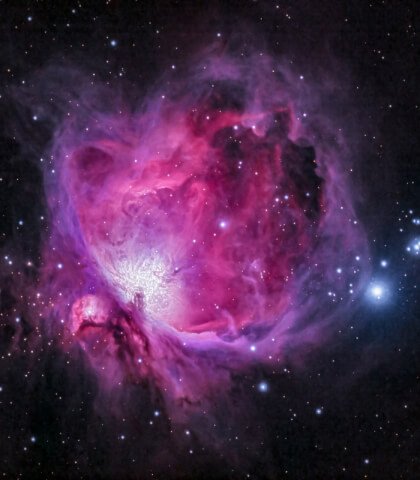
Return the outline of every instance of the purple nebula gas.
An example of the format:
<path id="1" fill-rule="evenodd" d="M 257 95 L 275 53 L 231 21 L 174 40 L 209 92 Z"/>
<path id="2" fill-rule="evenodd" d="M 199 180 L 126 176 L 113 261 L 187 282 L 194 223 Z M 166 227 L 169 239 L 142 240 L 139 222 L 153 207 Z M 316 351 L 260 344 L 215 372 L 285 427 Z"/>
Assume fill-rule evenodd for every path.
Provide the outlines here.
<path id="1" fill-rule="evenodd" d="M 320 345 L 334 326 L 341 322 L 350 304 L 357 298 L 365 277 L 366 241 L 353 209 L 349 185 L 351 162 L 348 146 L 333 123 L 314 99 L 323 87 L 300 82 L 299 77 L 267 55 L 234 56 L 214 52 L 201 54 L 200 59 L 170 82 L 163 81 L 136 106 L 111 108 L 105 113 L 96 107 L 80 108 L 76 97 L 69 112 L 57 127 L 50 156 L 54 165 L 45 170 L 46 194 L 51 210 L 51 234 L 42 254 L 44 267 L 40 293 L 51 300 L 42 314 L 52 322 L 57 322 L 64 347 L 78 343 L 105 390 L 123 382 L 151 381 L 161 392 L 172 418 L 180 418 L 229 383 L 231 376 L 256 364 L 276 364 L 300 358 L 309 347 Z"/>

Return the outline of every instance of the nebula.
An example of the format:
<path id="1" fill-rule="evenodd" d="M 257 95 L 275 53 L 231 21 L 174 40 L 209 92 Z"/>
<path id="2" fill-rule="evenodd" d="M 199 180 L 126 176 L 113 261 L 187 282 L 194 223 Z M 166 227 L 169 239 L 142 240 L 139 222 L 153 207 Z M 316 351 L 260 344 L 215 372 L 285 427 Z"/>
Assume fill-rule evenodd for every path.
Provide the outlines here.
<path id="1" fill-rule="evenodd" d="M 328 116 L 328 107 L 315 101 L 323 86 L 300 83 L 299 76 L 266 54 L 250 54 L 243 56 L 213 51 L 202 53 L 188 68 L 160 81 L 135 106 L 99 111 L 93 101 L 91 109 L 80 108 L 76 100 L 56 129 L 50 152 L 51 163 L 45 169 L 45 188 L 50 210 L 51 234 L 43 251 L 43 290 L 51 299 L 43 314 L 61 327 L 65 343 L 78 345 L 105 388 L 126 381 L 151 381 L 161 393 L 174 419 L 199 405 L 222 385 L 228 385 L 232 375 L 258 364 L 277 365 L 300 358 L 310 348 L 323 344 L 357 298 L 365 278 L 366 238 L 354 211 L 350 180 L 351 162 L 348 146 Z M 306 104 L 311 112 L 307 121 Z"/>

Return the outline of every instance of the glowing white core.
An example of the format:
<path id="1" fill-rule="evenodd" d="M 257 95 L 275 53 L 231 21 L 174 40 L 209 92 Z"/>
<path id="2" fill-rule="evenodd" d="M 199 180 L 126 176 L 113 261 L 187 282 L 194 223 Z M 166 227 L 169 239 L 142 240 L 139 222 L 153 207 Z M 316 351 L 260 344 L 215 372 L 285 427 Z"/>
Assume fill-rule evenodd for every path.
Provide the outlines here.
<path id="1" fill-rule="evenodd" d="M 126 257 L 115 262 L 113 270 L 111 274 L 113 283 L 115 284 L 124 302 L 133 303 L 148 316 L 153 319 L 168 320 L 167 316 L 172 311 L 177 298 L 177 287 L 173 275 L 174 272 L 170 265 L 171 264 L 156 252 L 153 252 L 144 257 L 137 256 Z"/>

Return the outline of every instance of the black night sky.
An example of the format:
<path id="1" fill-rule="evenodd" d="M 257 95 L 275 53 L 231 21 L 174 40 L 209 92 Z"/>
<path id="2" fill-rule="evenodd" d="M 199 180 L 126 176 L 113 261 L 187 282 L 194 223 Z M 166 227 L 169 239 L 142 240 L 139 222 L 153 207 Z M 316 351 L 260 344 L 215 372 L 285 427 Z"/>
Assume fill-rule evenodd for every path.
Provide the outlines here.
<path id="1" fill-rule="evenodd" d="M 0 471 L 2 478 L 53 479 L 416 479 L 420 478 L 420 307 L 418 302 L 420 249 L 419 77 L 418 4 L 413 1 L 223 1 L 73 1 L 0 1 Z M 49 150 L 71 103 L 84 100 L 79 72 L 90 86 L 101 85 L 101 94 L 88 100 L 92 112 L 120 99 L 129 117 L 159 83 L 169 95 L 190 64 L 215 41 L 235 52 L 255 49 L 301 73 L 308 99 L 329 83 L 335 87 L 316 104 L 320 115 L 346 136 L 352 157 L 351 201 L 367 241 L 368 255 L 361 259 L 369 274 L 356 302 L 347 305 L 344 319 L 330 322 L 325 340 L 309 346 L 291 346 L 283 361 L 272 365 L 254 362 L 246 368 L 232 368 L 230 383 L 221 383 L 219 392 L 206 393 L 201 409 L 176 420 L 168 399 L 149 374 L 134 378 L 128 369 L 118 394 L 105 393 L 100 375 L 92 368 L 86 352 L 76 343 L 69 346 L 45 308 L 57 299 L 43 300 L 53 276 L 47 264 L 55 262 L 69 272 L 70 255 L 63 252 L 64 261 L 45 253 L 58 219 L 48 206 Z M 60 300 L 71 288 L 67 278 L 60 283 Z M 115 327 L 112 334 L 117 345 L 124 333 Z M 331 265 L 341 274 L 341 263 Z"/>

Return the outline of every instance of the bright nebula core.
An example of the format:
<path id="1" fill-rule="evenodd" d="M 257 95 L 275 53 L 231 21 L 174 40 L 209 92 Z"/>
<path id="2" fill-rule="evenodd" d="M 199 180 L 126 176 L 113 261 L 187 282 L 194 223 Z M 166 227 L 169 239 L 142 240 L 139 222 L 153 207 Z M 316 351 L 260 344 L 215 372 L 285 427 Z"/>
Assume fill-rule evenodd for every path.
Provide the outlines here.
<path id="1" fill-rule="evenodd" d="M 349 186 L 352 161 L 348 147 L 326 111 L 306 113 L 302 107 L 319 94 L 321 85 L 299 87 L 299 78 L 267 56 L 249 55 L 239 59 L 224 53 L 204 53 L 191 69 L 186 69 L 170 80 L 164 79 L 135 107 L 100 110 L 79 105 L 76 98 L 69 116 L 57 127 L 51 152 L 53 171 L 45 169 L 46 195 L 50 205 L 52 231 L 44 251 L 44 287 L 52 299 L 48 316 L 63 327 L 69 341 L 79 344 L 103 384 L 109 388 L 127 378 L 152 381 L 162 393 L 174 417 L 186 404 L 190 408 L 223 384 L 228 386 L 231 375 L 255 364 L 277 363 L 301 356 L 307 348 L 322 343 L 332 326 L 343 321 L 346 308 L 356 299 L 364 278 L 366 243 L 353 209 Z"/>

